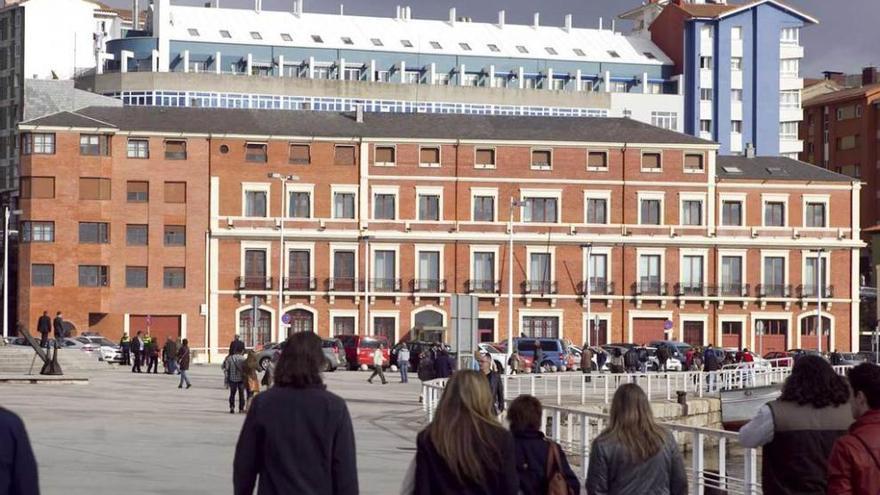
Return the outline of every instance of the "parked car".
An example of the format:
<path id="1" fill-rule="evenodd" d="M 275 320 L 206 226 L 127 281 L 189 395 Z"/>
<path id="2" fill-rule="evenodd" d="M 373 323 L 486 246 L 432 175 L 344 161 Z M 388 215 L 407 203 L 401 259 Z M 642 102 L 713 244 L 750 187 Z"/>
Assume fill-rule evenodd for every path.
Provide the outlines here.
<path id="1" fill-rule="evenodd" d="M 851 366 L 855 366 L 863 363 L 868 361 L 868 355 L 860 353 L 840 353 L 841 357 L 841 365 Z"/>
<path id="2" fill-rule="evenodd" d="M 520 356 L 534 359 L 536 349 L 535 342 L 538 342 L 543 352 L 543 361 L 539 364 L 543 369 L 548 370 L 552 367 L 556 367 L 556 369 L 567 369 L 567 354 L 561 340 L 548 338 L 515 338 L 514 343 Z"/>
<path id="3" fill-rule="evenodd" d="M 341 367 L 347 368 L 347 363 L 346 354 L 341 340 L 337 338 L 323 339 L 322 348 L 328 363 L 326 370 L 332 372 Z"/>
<path id="4" fill-rule="evenodd" d="M 363 365 L 370 367 L 373 366 L 373 352 L 380 344 L 384 344 L 383 358 L 383 368 L 390 367 L 390 350 L 387 337 L 380 335 L 371 336 L 349 335 L 339 335 L 337 337 L 343 344 L 349 369 L 354 370 Z"/>
<path id="5" fill-rule="evenodd" d="M 421 354 L 429 350 L 438 343 L 435 342 L 421 341 L 405 341 L 410 352 L 410 364 L 409 371 L 413 372 L 417 372 L 421 359 Z M 389 357 L 390 365 L 395 366 L 399 366 L 398 361 L 398 354 L 403 342 L 401 342 L 390 348 Z M 448 345 L 441 344 L 447 352 L 451 350 Z"/>
<path id="6" fill-rule="evenodd" d="M 496 371 L 500 373 L 505 373 L 507 358 L 506 352 L 492 344 L 488 343 L 481 343 L 477 346 L 481 352 L 488 355 L 493 360 L 495 372 Z"/>
<path id="7" fill-rule="evenodd" d="M 661 369 L 660 362 L 657 356 L 657 347 L 646 347 L 649 356 L 648 367 L 648 371 L 660 371 Z M 669 358 L 666 363 L 666 371 L 682 371 L 683 367 L 682 362 L 675 358 Z"/>
<path id="8" fill-rule="evenodd" d="M 688 350 L 692 348 L 691 345 L 683 342 L 670 340 L 659 340 L 655 341 L 651 341 L 648 345 L 651 347 L 659 348 L 661 345 L 665 345 L 670 351 L 670 359 L 678 360 L 683 370 L 686 359 L 685 356 Z"/>
<path id="9" fill-rule="evenodd" d="M 98 334 L 85 334 L 73 339 L 83 344 L 85 349 L 87 347 L 95 350 L 89 352 L 97 353 L 99 361 L 111 363 L 122 363 L 122 352 L 119 345 Z"/>
<path id="10" fill-rule="evenodd" d="M 254 350 L 257 354 L 260 371 L 266 371 L 268 367 L 269 362 L 273 359 L 275 355 L 281 353 L 281 344 L 277 343 L 269 343 L 256 346 Z"/>
<path id="11" fill-rule="evenodd" d="M 771 367 L 785 367 L 793 365 L 793 355 L 788 352 L 776 351 L 772 351 L 764 354 L 763 359 L 770 362 Z"/>

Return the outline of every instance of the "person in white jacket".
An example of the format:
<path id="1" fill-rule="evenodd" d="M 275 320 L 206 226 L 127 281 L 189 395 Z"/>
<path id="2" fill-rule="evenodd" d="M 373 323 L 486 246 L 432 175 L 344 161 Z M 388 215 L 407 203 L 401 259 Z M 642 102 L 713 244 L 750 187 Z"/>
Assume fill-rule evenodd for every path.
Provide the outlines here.
<path id="1" fill-rule="evenodd" d="M 387 381 L 384 375 L 383 368 L 384 361 L 383 344 L 379 344 L 379 346 L 374 350 L 373 355 L 373 372 L 368 380 L 369 383 L 372 383 L 373 377 L 374 379 L 377 375 L 381 378 L 382 384 L 387 384 Z"/>

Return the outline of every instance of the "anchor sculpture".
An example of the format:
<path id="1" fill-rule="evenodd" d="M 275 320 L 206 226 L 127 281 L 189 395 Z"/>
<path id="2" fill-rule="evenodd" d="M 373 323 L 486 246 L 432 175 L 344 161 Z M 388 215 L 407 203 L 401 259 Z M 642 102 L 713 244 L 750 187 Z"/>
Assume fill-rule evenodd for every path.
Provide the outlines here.
<path id="1" fill-rule="evenodd" d="M 35 351 L 37 356 L 39 356 L 44 363 L 40 372 L 41 375 L 63 375 L 62 369 L 58 361 L 58 348 L 57 341 L 54 347 L 54 351 L 50 359 L 49 353 L 40 347 L 38 343 L 24 326 L 19 324 L 17 328 L 19 334 L 23 336 Z"/>

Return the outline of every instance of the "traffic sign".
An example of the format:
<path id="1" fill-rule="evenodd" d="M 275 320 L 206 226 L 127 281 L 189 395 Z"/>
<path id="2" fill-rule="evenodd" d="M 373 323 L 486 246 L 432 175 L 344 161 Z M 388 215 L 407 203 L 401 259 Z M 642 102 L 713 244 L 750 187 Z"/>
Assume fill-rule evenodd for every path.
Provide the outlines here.
<path id="1" fill-rule="evenodd" d="M 671 319 L 667 319 L 664 323 L 664 329 L 667 330 L 671 330 L 673 327 L 673 322 Z"/>
<path id="2" fill-rule="evenodd" d="M 292 318 L 290 314 L 289 313 L 285 313 L 282 317 L 281 320 L 283 324 L 288 325 L 290 324 Z"/>

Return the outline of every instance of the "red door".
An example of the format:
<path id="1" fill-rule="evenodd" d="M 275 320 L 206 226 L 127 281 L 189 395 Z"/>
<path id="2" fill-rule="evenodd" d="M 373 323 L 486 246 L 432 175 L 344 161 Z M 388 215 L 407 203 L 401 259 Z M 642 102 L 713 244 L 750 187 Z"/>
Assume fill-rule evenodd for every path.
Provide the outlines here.
<path id="1" fill-rule="evenodd" d="M 665 318 L 633 318 L 632 328 L 633 343 L 645 345 L 651 341 L 660 340 L 665 340 L 664 324 L 666 320 Z"/>
<path id="2" fill-rule="evenodd" d="M 813 315 L 803 318 L 800 323 L 801 341 L 801 348 L 806 349 L 818 349 L 818 332 L 816 326 L 817 317 Z M 822 328 L 824 336 L 822 343 L 822 347 L 823 351 L 830 351 L 830 342 L 831 322 L 829 318 L 822 316 Z"/>
<path id="3" fill-rule="evenodd" d="M 756 346 L 762 355 L 768 352 L 783 352 L 789 347 L 787 339 L 788 325 L 787 320 L 780 320 L 764 319 L 762 320 L 757 320 L 756 324 L 760 321 L 764 326 L 764 335 L 758 335 L 756 331 Z"/>
<path id="4" fill-rule="evenodd" d="M 608 320 L 600 320 L 598 328 L 596 327 L 594 319 L 589 322 L 590 332 L 590 344 L 594 346 L 601 346 L 608 343 Z"/>
<path id="5" fill-rule="evenodd" d="M 129 323 L 129 336 L 135 336 L 139 330 L 145 335 L 149 332 L 150 335 L 161 343 L 165 342 L 166 337 L 170 337 L 173 339 L 180 337 L 180 315 L 131 315 Z"/>
<path id="6" fill-rule="evenodd" d="M 743 349 L 742 329 L 742 322 L 725 321 L 721 323 L 722 337 L 722 347 L 727 348 Z"/>
<path id="7" fill-rule="evenodd" d="M 702 346 L 704 341 L 704 330 L 702 321 L 685 321 L 683 324 L 684 342 L 692 346 Z"/>

